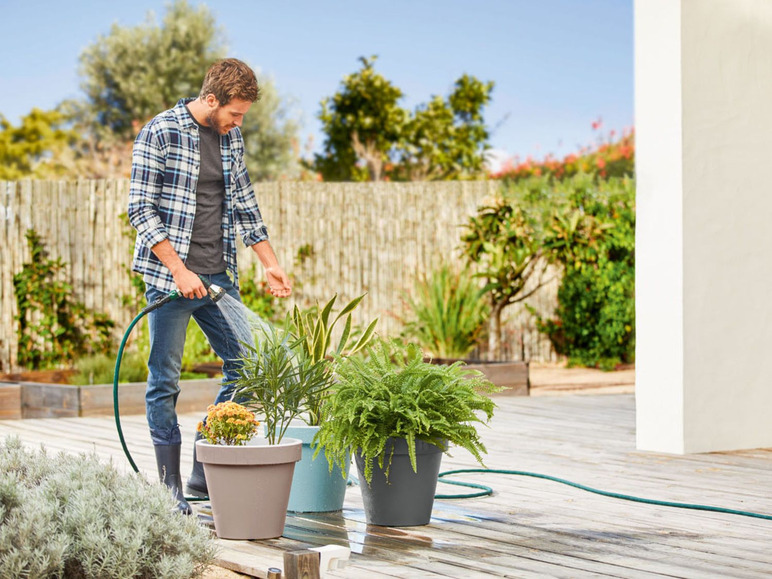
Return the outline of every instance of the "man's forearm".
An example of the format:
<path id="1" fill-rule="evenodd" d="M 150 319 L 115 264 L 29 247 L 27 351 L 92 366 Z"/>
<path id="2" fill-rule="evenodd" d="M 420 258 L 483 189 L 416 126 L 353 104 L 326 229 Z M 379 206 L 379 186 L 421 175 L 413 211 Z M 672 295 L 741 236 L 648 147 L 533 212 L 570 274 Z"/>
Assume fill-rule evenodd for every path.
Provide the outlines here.
<path id="1" fill-rule="evenodd" d="M 159 259 L 171 272 L 178 289 L 186 298 L 203 298 L 206 294 L 206 289 L 196 274 L 188 269 L 171 244 L 167 239 L 150 248 Z"/>
<path id="2" fill-rule="evenodd" d="M 152 251 L 159 259 L 171 272 L 174 277 L 176 275 L 186 267 L 184 263 L 167 238 L 151 248 Z"/>
<path id="3" fill-rule="evenodd" d="M 266 240 L 257 243 L 251 246 L 253 250 L 257 255 L 265 269 L 270 293 L 276 297 L 285 298 L 291 294 L 291 281 L 279 264 L 275 254 L 269 242 Z"/>
<path id="4" fill-rule="evenodd" d="M 277 258 L 269 242 L 266 240 L 257 243 L 251 246 L 252 249 L 256 254 L 266 271 L 272 268 L 279 266 Z"/>

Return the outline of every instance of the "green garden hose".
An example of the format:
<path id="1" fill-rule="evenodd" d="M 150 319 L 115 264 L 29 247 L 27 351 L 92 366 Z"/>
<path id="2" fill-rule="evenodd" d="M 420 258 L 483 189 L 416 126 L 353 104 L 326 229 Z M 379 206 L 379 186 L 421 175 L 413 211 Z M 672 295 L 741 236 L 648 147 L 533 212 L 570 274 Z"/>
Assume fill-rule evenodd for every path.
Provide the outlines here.
<path id="1" fill-rule="evenodd" d="M 643 498 L 600 490 L 563 479 L 547 475 L 525 471 L 493 469 L 459 469 L 439 473 L 439 482 L 460 486 L 483 489 L 481 492 L 457 495 L 434 495 L 438 499 L 450 499 L 473 498 L 492 495 L 493 489 L 484 485 L 459 481 L 443 480 L 443 477 L 456 474 L 479 473 L 486 473 L 534 477 L 564 484 L 585 491 L 608 497 L 654 505 L 715 512 L 772 520 L 772 515 L 705 505 L 664 501 Z"/>
<path id="2" fill-rule="evenodd" d="M 118 387 L 120 368 L 123 354 L 126 343 L 135 325 L 146 315 L 146 311 L 142 310 L 132 321 L 125 332 L 117 353 L 116 362 L 114 373 L 113 391 L 114 415 L 116 425 L 120 441 L 124 452 L 128 460 L 134 471 L 138 473 L 139 471 L 127 447 L 123 433 L 120 420 Z"/>

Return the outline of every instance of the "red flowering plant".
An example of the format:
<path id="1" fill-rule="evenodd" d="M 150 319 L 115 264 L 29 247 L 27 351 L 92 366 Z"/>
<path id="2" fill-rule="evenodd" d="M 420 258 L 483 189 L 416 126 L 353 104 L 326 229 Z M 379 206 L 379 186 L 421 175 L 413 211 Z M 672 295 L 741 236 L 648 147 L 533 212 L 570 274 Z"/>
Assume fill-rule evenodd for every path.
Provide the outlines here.
<path id="1" fill-rule="evenodd" d="M 237 446 L 243 445 L 257 434 L 257 429 L 260 423 L 255 419 L 255 415 L 241 404 L 230 401 L 208 406 L 206 422 L 199 422 L 197 429 L 202 435 L 205 440 L 211 444 Z"/>
<path id="2" fill-rule="evenodd" d="M 628 128 L 618 138 L 616 131 L 611 130 L 606 138 L 601 136 L 596 145 L 583 147 L 576 153 L 569 154 L 560 160 L 549 154 L 540 162 L 529 157 L 522 162 L 516 157 L 507 161 L 500 170 L 488 176 L 493 179 L 517 181 L 531 177 L 548 176 L 561 179 L 581 173 L 593 175 L 602 178 L 633 176 L 634 171 L 635 143 L 634 136 L 634 129 Z M 593 122 L 593 131 L 601 128 L 601 120 Z"/>

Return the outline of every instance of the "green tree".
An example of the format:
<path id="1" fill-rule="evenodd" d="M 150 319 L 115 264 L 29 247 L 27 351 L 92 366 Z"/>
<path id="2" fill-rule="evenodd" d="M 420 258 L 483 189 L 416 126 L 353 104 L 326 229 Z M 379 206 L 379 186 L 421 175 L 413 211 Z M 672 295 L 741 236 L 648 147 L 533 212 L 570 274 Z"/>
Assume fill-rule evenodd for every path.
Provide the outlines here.
<path id="1" fill-rule="evenodd" d="M 399 140 L 408 114 L 397 104 L 403 95 L 402 91 L 374 70 L 375 55 L 369 59 L 361 57 L 362 66 L 360 70 L 344 78 L 341 90 L 332 97 L 322 101 L 322 109 L 319 115 L 326 136 L 323 155 L 315 155 L 315 166 L 325 180 L 332 181 L 377 181 L 382 179 L 384 165 L 389 159 L 389 153 Z"/>
<path id="2" fill-rule="evenodd" d="M 464 75 L 456 82 L 453 90 L 446 101 L 437 95 L 427 104 L 418 107 L 406 123 L 398 153 L 400 160 L 397 172 L 409 180 L 426 180 L 472 178 L 483 173 L 484 154 L 488 147 L 489 133 L 484 123 L 483 108 L 489 102 L 494 83 L 484 83 L 469 75 Z"/>
<path id="3" fill-rule="evenodd" d="M 24 178 L 48 178 L 61 176 L 67 172 L 68 166 L 64 154 L 78 137 L 73 130 L 65 128 L 66 116 L 58 110 L 44 111 L 33 107 L 31 112 L 22 118 L 19 126 L 15 127 L 4 117 L 0 114 L 0 180 L 12 180 Z"/>
<path id="4" fill-rule="evenodd" d="M 191 6 L 187 0 L 176 0 L 168 6 L 160 24 L 151 11 L 145 23 L 132 27 L 112 26 L 109 34 L 99 36 L 95 42 L 84 50 L 80 58 L 80 72 L 85 99 L 67 102 L 63 106 L 83 137 L 79 144 L 78 154 L 83 161 L 79 167 L 81 177 L 106 177 L 129 174 L 131 142 L 143 124 L 159 113 L 174 106 L 180 98 L 198 96 L 207 68 L 215 61 L 226 56 L 224 33 L 218 26 L 213 15 L 205 5 Z M 292 149 L 297 140 L 297 122 L 293 119 L 271 80 L 260 81 L 262 100 L 254 105 L 245 119 L 244 132 L 247 164 L 254 180 L 271 179 L 293 174 L 297 167 L 297 154 Z"/>
<path id="5" fill-rule="evenodd" d="M 207 68 L 214 61 L 226 55 L 221 32 L 216 25 L 214 17 L 206 6 L 193 7 L 185 0 L 177 0 L 169 5 L 161 23 L 150 13 L 145 23 L 134 27 L 123 27 L 114 23 L 108 35 L 100 35 L 94 43 L 85 49 L 80 58 L 80 74 L 83 80 L 81 85 L 96 124 L 92 129 L 107 131 L 116 136 L 128 139 L 133 138 L 139 127 L 161 111 L 171 108 L 182 96 L 198 95 Z"/>
<path id="6" fill-rule="evenodd" d="M 482 291 L 488 295 L 490 305 L 488 354 L 495 360 L 501 359 L 501 329 L 502 313 L 507 306 L 525 300 L 545 284 L 544 277 L 548 263 L 542 247 L 544 209 L 540 205 L 522 203 L 522 199 L 506 192 L 490 203 L 478 208 L 477 214 L 471 217 L 465 226 L 465 231 L 462 237 L 462 249 L 466 258 L 479 271 L 476 275 L 485 279 L 486 284 Z"/>
<path id="7" fill-rule="evenodd" d="M 456 81 L 454 89 L 447 99 L 436 96 L 411 112 L 398 105 L 404 93 L 392 83 L 374 70 L 375 56 L 361 59 L 362 67 L 355 73 L 345 77 L 339 91 L 332 97 L 324 100 L 319 116 L 326 136 L 323 153 L 315 156 L 314 168 L 328 181 L 363 180 L 377 181 L 386 178 L 401 180 L 423 180 L 469 178 L 482 174 L 484 153 L 488 146 L 489 133 L 484 123 L 483 109 L 490 100 L 493 82 L 484 83 L 469 75 L 464 75 Z"/>

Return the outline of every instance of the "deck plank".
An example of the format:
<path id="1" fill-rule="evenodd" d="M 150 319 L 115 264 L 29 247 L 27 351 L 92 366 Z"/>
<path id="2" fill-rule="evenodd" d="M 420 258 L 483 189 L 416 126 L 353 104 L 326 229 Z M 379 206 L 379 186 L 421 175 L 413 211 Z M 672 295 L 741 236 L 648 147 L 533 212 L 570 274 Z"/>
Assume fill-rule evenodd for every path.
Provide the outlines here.
<path id="1" fill-rule="evenodd" d="M 269 566 L 281 567 L 284 551 L 328 544 L 342 544 L 352 550 L 349 566 L 328 573 L 328 577 L 667 577 L 765 577 L 772 574 L 772 521 L 723 514 L 642 504 L 597 495 L 554 482 L 531 477 L 471 472 L 452 478 L 492 486 L 495 494 L 485 498 L 436 501 L 431 524 L 422 527 L 391 529 L 366 525 L 359 487 L 349 487 L 343 512 L 321 515 L 289 514 L 283 538 L 266 541 L 221 541 L 220 565 L 263 578 Z M 694 503 L 772 514 L 772 449 L 676 456 L 635 450 L 635 409 L 632 395 L 497 397 L 498 408 L 491 427 L 480 430 L 488 451 L 486 466 L 495 469 L 537 472 L 612 492 L 667 501 Z M 0 436 L 17 435 L 32 449 L 44 444 L 50 452 L 92 452 L 129 472 L 112 417 L 50 418 L 0 421 Z M 149 480 L 156 477 L 154 456 L 144 415 L 123 416 L 121 425 L 134 461 Z M 183 438 L 183 473 L 191 467 L 193 434 L 199 413 L 179 415 Z M 456 449 L 443 459 L 442 470 L 480 467 L 469 453 Z M 467 493 L 462 487 L 439 484 L 438 493 Z M 197 503 L 196 509 L 204 515 L 209 505 Z"/>

